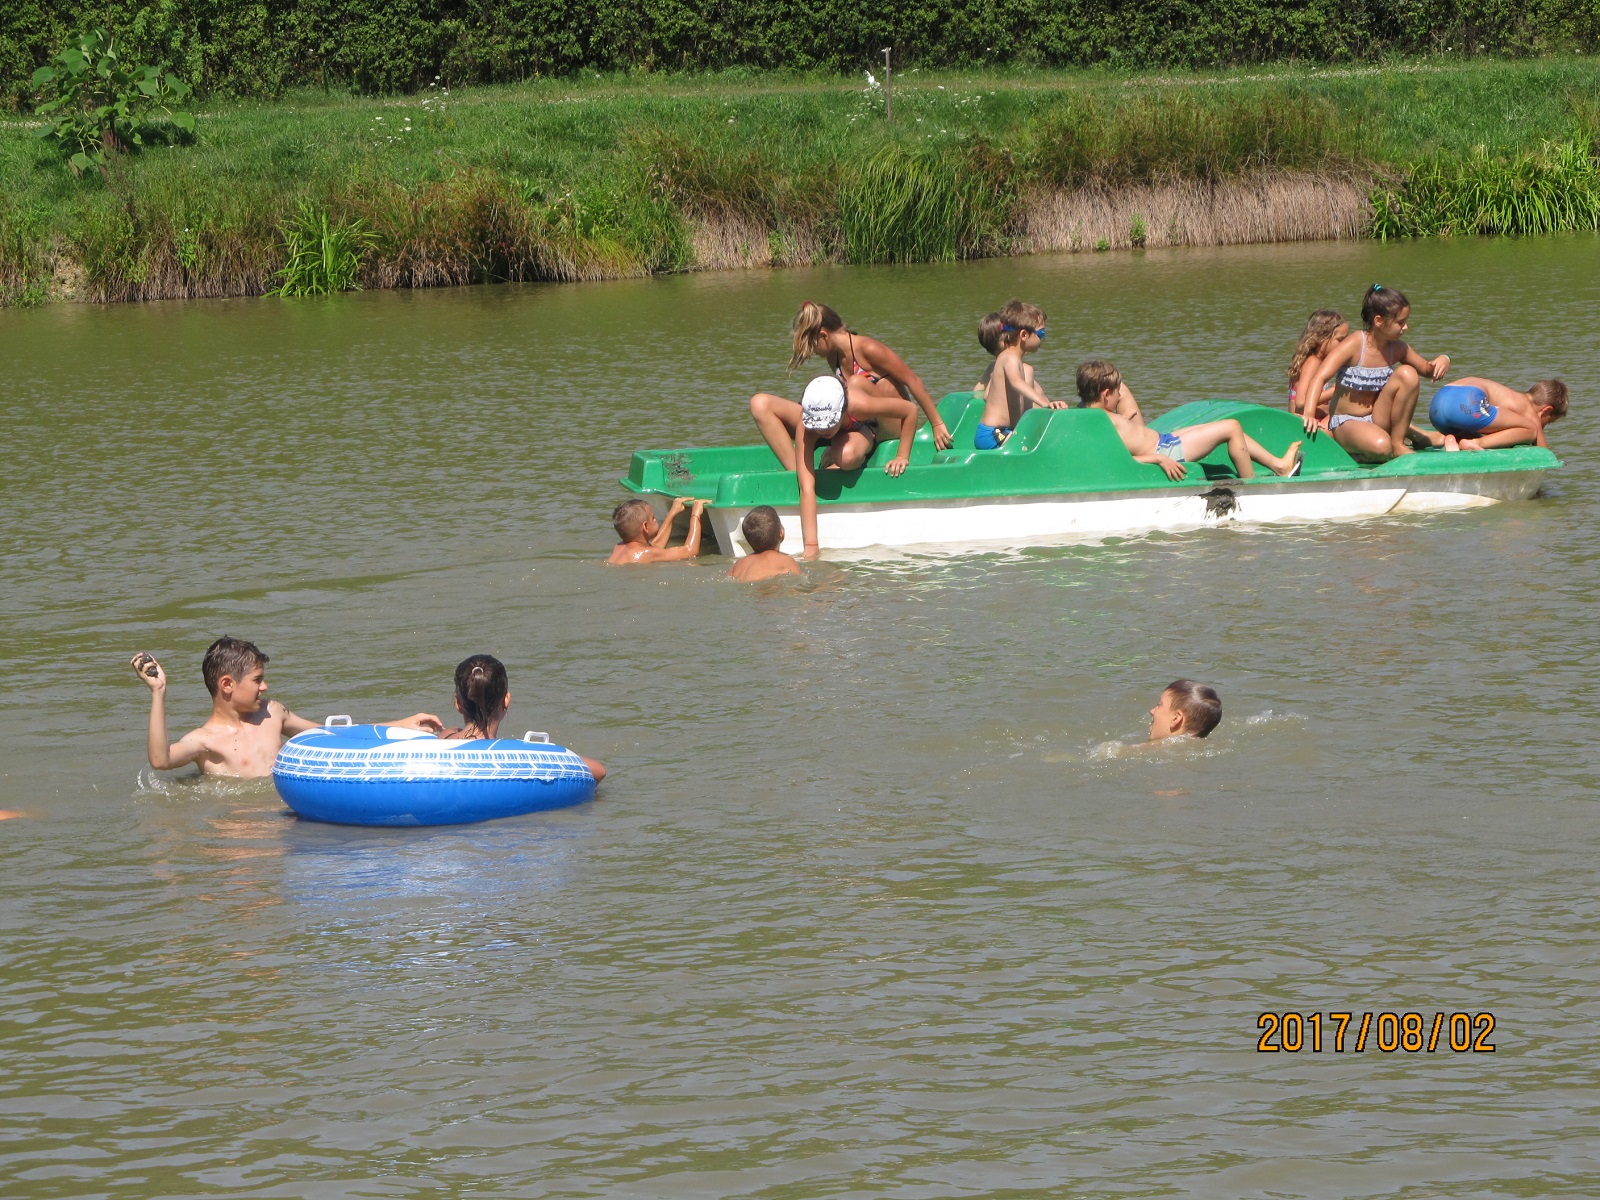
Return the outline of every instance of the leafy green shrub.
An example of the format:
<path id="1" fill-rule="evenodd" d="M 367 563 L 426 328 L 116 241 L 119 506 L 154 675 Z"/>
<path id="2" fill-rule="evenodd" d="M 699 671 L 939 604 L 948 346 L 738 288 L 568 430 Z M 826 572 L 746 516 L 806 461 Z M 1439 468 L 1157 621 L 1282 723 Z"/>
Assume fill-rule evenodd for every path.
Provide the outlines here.
<path id="1" fill-rule="evenodd" d="M 194 134 L 193 114 L 173 107 L 189 97 L 190 85 L 166 69 L 167 64 L 134 66 L 124 61 L 115 40 L 103 29 L 97 28 L 79 35 L 75 46 L 70 46 L 33 74 L 33 84 L 46 95 L 35 111 L 46 120 L 37 136 L 56 142 L 74 175 L 97 165 L 105 173 L 109 154 L 140 148 L 148 137 L 169 141 Z"/>
<path id="2" fill-rule="evenodd" d="M 448 83 L 501 82 L 587 70 L 696 70 L 741 67 L 857 71 L 881 61 L 880 47 L 893 45 L 896 68 L 941 65 L 1105 65 L 1116 69 L 1219 65 L 1281 60 L 1324 62 L 1437 52 L 1467 55 L 1593 51 L 1600 47 L 1600 6 L 1589 0 L 1214 0 L 1067 0 L 1042 6 L 1034 0 L 924 0 L 906 5 L 795 4 L 787 0 L 599 0 L 579 6 L 560 0 L 96 0 L 72 6 L 57 0 L 8 0 L 0 6 L 0 95 L 19 97 L 31 71 L 73 32 L 69 25 L 85 12 L 125 36 L 138 55 L 180 63 L 191 81 L 211 92 L 270 95 L 292 85 L 347 86 L 366 92 L 413 91 L 441 74 Z"/>
<path id="3" fill-rule="evenodd" d="M 326 210 L 303 198 L 298 204 L 295 216 L 280 226 L 286 260 L 275 276 L 276 284 L 267 294 L 291 297 L 324 294 L 360 288 L 358 277 L 364 255 L 376 246 L 376 239 L 359 219 L 334 223 Z"/>

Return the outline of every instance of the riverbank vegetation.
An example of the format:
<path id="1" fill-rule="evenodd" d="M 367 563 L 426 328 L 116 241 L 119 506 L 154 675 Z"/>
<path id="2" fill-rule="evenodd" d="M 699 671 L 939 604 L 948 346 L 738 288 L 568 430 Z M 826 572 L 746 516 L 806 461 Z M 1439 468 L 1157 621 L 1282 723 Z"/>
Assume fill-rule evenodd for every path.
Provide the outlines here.
<path id="1" fill-rule="evenodd" d="M 52 296 L 105 300 L 314 291 L 356 280 L 365 287 L 428 286 L 500 279 L 595 279 L 673 270 L 810 263 L 914 261 L 1013 253 L 1354 236 L 1533 232 L 1595 227 L 1600 217 L 1600 64 L 1590 58 L 1134 75 L 1087 72 L 909 72 L 895 75 L 892 123 L 877 81 L 791 76 L 600 76 L 463 90 L 432 81 L 416 95 L 364 98 L 304 89 L 275 102 L 210 101 L 198 107 L 194 145 L 153 146 L 74 179 L 22 118 L 0 126 L 0 303 L 33 303 Z"/>
<path id="2" fill-rule="evenodd" d="M 656 72 L 811 70 L 853 74 L 892 46 L 897 68 L 1099 67 L 1123 71 L 1228 66 L 1267 62 L 1346 63 L 1432 54 L 1509 57 L 1600 52 L 1600 9 L 1590 0 L 1208 0 L 1067 0 L 1043 7 L 1030 0 L 924 0 L 898 5 L 794 4 L 781 0 L 598 0 L 578 6 L 558 0 L 403 0 L 88 0 L 67 6 L 55 0 L 10 0 L 0 8 L 0 98 L 24 99 L 31 74 L 85 25 L 103 25 L 127 40 L 129 52 L 150 62 L 165 61 L 207 95 L 275 98 L 300 85 L 367 94 L 416 91 L 437 77 L 445 87 L 515 82 L 593 71 Z"/>

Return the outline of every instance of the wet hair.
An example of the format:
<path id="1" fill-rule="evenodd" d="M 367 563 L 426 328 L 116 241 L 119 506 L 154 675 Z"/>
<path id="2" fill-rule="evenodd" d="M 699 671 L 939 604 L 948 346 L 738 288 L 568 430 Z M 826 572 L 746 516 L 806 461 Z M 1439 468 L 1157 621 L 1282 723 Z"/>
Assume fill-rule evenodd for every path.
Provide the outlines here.
<path id="1" fill-rule="evenodd" d="M 645 519 L 652 514 L 652 507 L 646 500 L 634 498 L 617 505 L 613 512 L 612 519 L 617 535 L 625 542 L 638 540 L 642 534 Z"/>
<path id="2" fill-rule="evenodd" d="M 760 553 L 776 549 L 782 541 L 784 530 L 776 509 L 767 504 L 752 509 L 743 520 L 741 528 L 745 538 L 753 552 Z"/>
<path id="3" fill-rule="evenodd" d="M 830 333 L 844 327 L 844 323 L 839 314 L 828 306 L 807 300 L 803 303 L 792 322 L 792 352 L 789 366 L 791 370 L 798 368 L 813 355 L 816 338 L 822 333 Z"/>
<path id="4" fill-rule="evenodd" d="M 1401 311 L 1410 307 L 1410 303 L 1404 294 L 1398 290 L 1374 284 L 1369 288 L 1364 297 L 1361 312 L 1362 321 L 1367 328 L 1371 328 L 1375 317 L 1380 315 L 1390 319 L 1395 318 Z"/>
<path id="5" fill-rule="evenodd" d="M 237 681 L 258 665 L 263 666 L 269 661 L 268 656 L 251 642 L 224 635 L 212 643 L 208 648 L 202 661 L 202 675 L 208 691 L 213 697 L 217 694 L 220 679 L 225 675 Z"/>
<path id="6" fill-rule="evenodd" d="M 487 654 L 477 654 L 468 658 L 457 666 L 455 673 L 456 700 L 466 723 L 486 732 L 490 723 L 503 715 L 505 698 L 510 688 L 505 667 L 497 658 Z"/>
<path id="7" fill-rule="evenodd" d="M 1206 738 L 1220 721 L 1223 712 L 1220 697 L 1214 687 L 1188 679 L 1179 679 L 1168 685 L 1163 691 L 1163 695 L 1172 695 L 1173 705 L 1184 716 L 1184 733 L 1197 738 Z"/>
<path id="8" fill-rule="evenodd" d="M 1081 405 L 1089 405 L 1097 401 L 1105 391 L 1120 387 L 1122 380 L 1119 370 L 1107 360 L 1088 360 L 1077 366 L 1076 385 Z"/>
<path id="9" fill-rule="evenodd" d="M 1046 315 L 1042 309 L 1014 298 L 999 310 L 999 315 L 1003 325 L 1011 328 L 1002 330 L 1001 339 L 1002 345 L 1012 345 L 1018 341 L 1023 330 L 1036 330 L 1046 323 Z"/>
<path id="10" fill-rule="evenodd" d="M 978 342 L 990 355 L 998 355 L 1002 347 L 1001 340 L 1003 321 L 998 310 L 984 315 L 978 322 Z"/>
<path id="11" fill-rule="evenodd" d="M 1291 385 L 1298 380 L 1299 374 L 1307 359 L 1317 353 L 1345 320 L 1336 310 L 1321 309 L 1313 312 L 1308 319 L 1296 346 L 1287 373 Z"/>
<path id="12" fill-rule="evenodd" d="M 1564 382 L 1558 379 L 1537 381 L 1529 390 L 1529 396 L 1535 408 L 1549 406 L 1553 410 L 1551 420 L 1563 418 L 1568 412 L 1568 389 Z"/>

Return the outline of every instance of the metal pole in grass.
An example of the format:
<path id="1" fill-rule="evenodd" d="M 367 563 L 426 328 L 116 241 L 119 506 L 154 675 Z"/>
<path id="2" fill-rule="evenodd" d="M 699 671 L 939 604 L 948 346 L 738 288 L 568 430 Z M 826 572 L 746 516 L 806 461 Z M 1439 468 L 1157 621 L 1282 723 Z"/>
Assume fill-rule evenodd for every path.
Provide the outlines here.
<path id="1" fill-rule="evenodd" d="M 892 121 L 892 84 L 891 47 L 886 47 L 881 50 L 885 58 L 885 87 L 886 121 Z"/>

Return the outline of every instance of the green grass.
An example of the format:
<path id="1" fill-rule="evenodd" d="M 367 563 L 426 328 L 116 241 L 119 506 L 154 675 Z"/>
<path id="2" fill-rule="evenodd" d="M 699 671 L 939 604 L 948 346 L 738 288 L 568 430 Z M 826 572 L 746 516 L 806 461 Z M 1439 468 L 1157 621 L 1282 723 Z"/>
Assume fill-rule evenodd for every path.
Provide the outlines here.
<path id="1" fill-rule="evenodd" d="M 894 124 L 883 121 L 881 96 L 862 81 L 780 75 L 593 77 L 380 99 L 299 91 L 276 103 L 202 105 L 195 146 L 155 148 L 117 163 L 110 180 L 72 178 L 21 119 L 0 123 L 0 303 L 39 299 L 51 245 L 82 268 L 88 293 L 101 298 L 264 291 L 289 259 L 284 231 L 305 201 L 337 225 L 357 221 L 376 238 L 361 275 L 369 285 L 444 283 L 493 278 L 579 278 L 678 269 L 690 264 L 689 221 L 732 217 L 768 229 L 775 244 L 800 229 L 816 254 L 863 262 L 1003 253 L 1010 210 L 1027 187 L 1213 178 L 1265 168 L 1372 172 L 1403 200 L 1412 186 L 1448 190 L 1457 164 L 1524 161 L 1549 142 L 1591 146 L 1600 130 L 1600 59 L 1526 61 L 1428 61 L 1361 67 L 1126 75 L 1097 72 L 911 72 L 895 77 Z M 1394 225 L 1392 232 L 1486 227 L 1458 220 Z"/>

